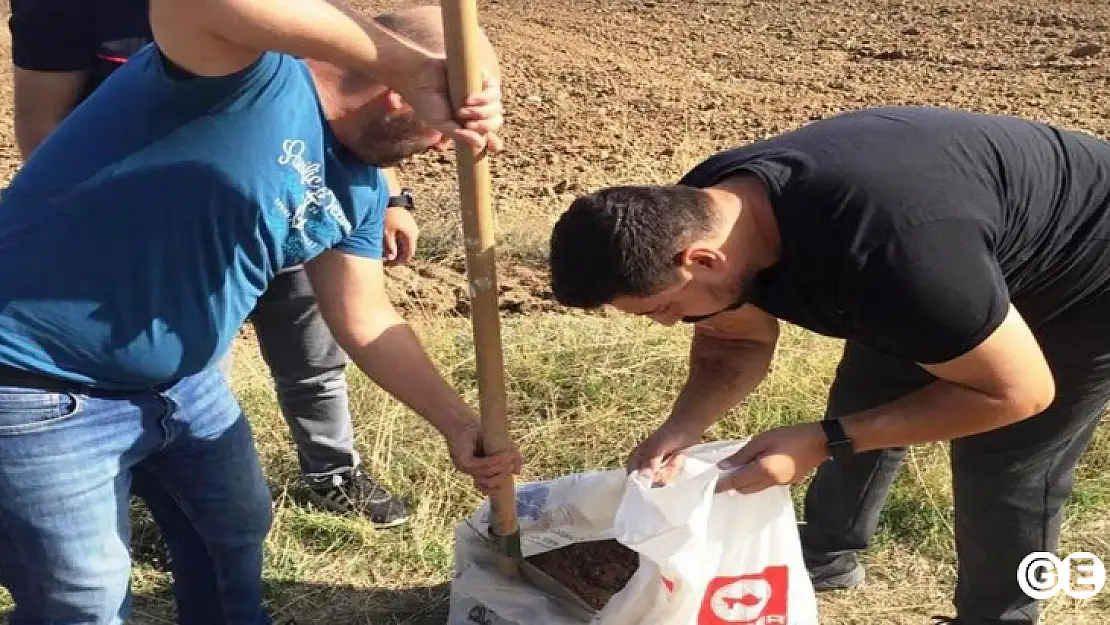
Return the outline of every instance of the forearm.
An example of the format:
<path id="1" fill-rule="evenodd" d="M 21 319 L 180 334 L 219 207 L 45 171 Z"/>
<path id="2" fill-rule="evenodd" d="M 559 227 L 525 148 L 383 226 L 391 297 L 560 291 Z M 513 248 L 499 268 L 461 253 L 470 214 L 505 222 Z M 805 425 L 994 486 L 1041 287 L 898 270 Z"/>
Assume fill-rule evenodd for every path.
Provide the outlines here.
<path id="1" fill-rule="evenodd" d="M 342 2 L 319 0 L 276 0 L 268 2 L 254 2 L 250 0 L 202 0 L 188 5 L 192 15 L 212 35 L 243 48 L 259 51 L 270 50 L 329 63 L 342 67 L 355 69 L 388 85 L 398 72 L 405 71 L 404 62 L 410 58 L 416 46 L 402 42 L 375 22 L 360 16 Z"/>
<path id="2" fill-rule="evenodd" d="M 994 430 L 1027 418 L 1041 411 L 1044 407 L 1020 401 L 995 397 L 957 384 L 941 380 L 885 405 L 846 417 L 841 420 L 847 434 L 853 441 L 857 452 L 899 447 L 938 441 L 946 441 Z"/>
<path id="3" fill-rule="evenodd" d="M 675 403 L 669 421 L 690 430 L 705 431 L 730 410 L 744 400 L 764 379 L 774 354 L 774 345 L 756 341 L 742 340 L 727 340 L 696 334 L 691 347 L 690 370 L 688 379 Z"/>
<path id="4" fill-rule="evenodd" d="M 442 378 L 424 350 L 410 326 L 392 308 L 370 315 L 363 326 L 344 336 L 340 334 L 336 337 L 359 368 L 376 384 L 410 408 L 445 435 L 458 428 L 474 424 L 473 412 L 446 381 Z"/>
<path id="5" fill-rule="evenodd" d="M 382 172 L 386 180 L 388 191 L 391 196 L 396 196 L 400 194 L 402 187 L 401 187 L 394 168 L 383 168 Z"/>

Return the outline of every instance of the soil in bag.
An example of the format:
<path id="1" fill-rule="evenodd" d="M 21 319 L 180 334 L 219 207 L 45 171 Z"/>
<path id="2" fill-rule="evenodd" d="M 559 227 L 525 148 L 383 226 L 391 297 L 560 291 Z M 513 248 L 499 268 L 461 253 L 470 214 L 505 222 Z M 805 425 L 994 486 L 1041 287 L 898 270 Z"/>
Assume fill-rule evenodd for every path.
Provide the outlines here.
<path id="1" fill-rule="evenodd" d="M 527 561 L 541 570 L 582 599 L 596 610 L 601 610 L 613 596 L 626 586 L 639 566 L 638 554 L 613 539 L 578 543 L 530 557 Z"/>

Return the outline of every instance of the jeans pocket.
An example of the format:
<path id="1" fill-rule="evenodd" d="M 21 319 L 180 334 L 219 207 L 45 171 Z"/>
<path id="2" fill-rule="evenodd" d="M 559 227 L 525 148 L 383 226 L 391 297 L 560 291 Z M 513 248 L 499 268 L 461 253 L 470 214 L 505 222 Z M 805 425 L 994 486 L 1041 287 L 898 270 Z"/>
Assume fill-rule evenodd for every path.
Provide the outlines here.
<path id="1" fill-rule="evenodd" d="M 81 405 L 78 395 L 67 392 L 47 391 L 17 387 L 0 387 L 0 436 L 25 434 L 44 431 L 65 421 L 79 413 Z"/>

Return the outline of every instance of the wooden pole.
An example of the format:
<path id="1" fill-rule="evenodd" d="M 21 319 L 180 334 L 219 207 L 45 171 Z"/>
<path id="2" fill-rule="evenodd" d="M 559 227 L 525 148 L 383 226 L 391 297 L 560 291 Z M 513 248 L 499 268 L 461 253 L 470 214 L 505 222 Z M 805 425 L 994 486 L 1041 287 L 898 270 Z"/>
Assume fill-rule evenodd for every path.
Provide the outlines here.
<path id="1" fill-rule="evenodd" d="M 500 325 L 493 211 L 491 201 L 491 177 L 486 153 L 478 154 L 467 144 L 456 142 L 456 149 L 463 231 L 465 243 L 469 291 L 472 300 L 471 316 L 476 353 L 483 451 L 491 455 L 509 449 L 512 443 L 509 433 Z M 483 82 L 479 60 L 480 33 L 478 24 L 476 0 L 445 0 L 441 3 L 445 36 L 450 92 L 456 108 L 470 95 L 482 90 Z M 510 474 L 490 501 L 492 513 L 491 535 L 500 542 L 499 570 L 508 575 L 517 575 L 517 561 L 521 556 L 515 502 L 514 480 Z"/>

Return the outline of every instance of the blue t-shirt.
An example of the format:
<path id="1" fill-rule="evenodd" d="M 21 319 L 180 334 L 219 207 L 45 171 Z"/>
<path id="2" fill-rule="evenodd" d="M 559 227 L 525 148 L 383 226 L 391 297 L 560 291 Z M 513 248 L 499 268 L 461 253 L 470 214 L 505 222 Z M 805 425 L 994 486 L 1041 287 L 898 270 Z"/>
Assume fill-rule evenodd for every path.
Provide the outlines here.
<path id="1" fill-rule="evenodd" d="M 335 138 L 325 120 L 307 66 L 293 57 L 269 52 L 239 73 L 220 78 L 182 77 L 171 72 L 157 48 L 151 44 L 115 73 L 31 156 L 0 201 L 0 363 L 100 388 L 133 389 L 152 387 L 201 370 L 221 358 L 275 273 L 333 249 L 373 259 L 381 259 L 383 220 L 389 190 L 381 170 L 358 162 Z"/>

